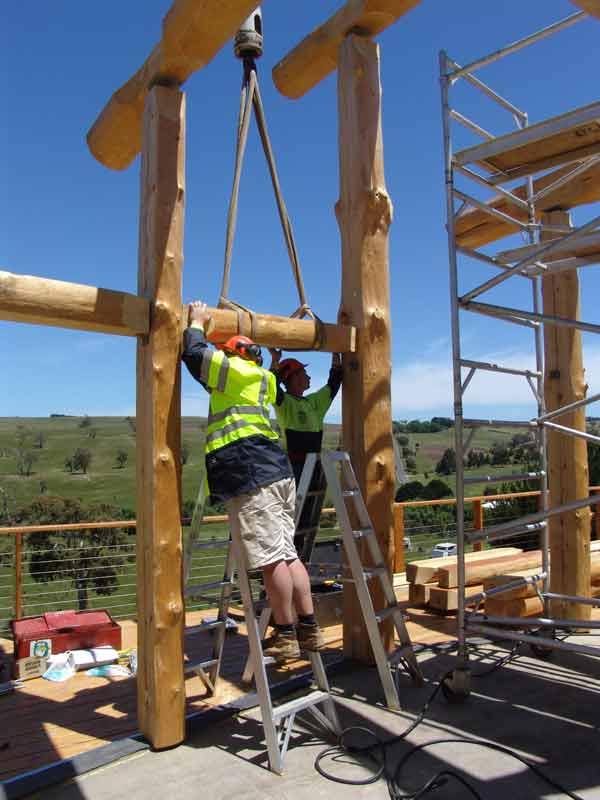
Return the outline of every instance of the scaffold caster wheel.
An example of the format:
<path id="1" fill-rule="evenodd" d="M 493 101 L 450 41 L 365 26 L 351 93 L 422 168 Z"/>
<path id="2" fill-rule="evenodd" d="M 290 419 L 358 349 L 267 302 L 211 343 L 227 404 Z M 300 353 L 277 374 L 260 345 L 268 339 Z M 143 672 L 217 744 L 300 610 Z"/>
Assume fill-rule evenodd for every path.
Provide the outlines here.
<path id="1" fill-rule="evenodd" d="M 460 704 L 465 702 L 470 694 L 470 670 L 463 668 L 455 670 L 449 675 L 443 678 L 441 686 L 442 692 L 446 700 L 450 704 Z"/>
<path id="2" fill-rule="evenodd" d="M 545 647 L 541 644 L 530 644 L 530 648 L 534 656 L 539 659 L 544 660 L 549 660 L 553 657 L 554 649 L 549 647 Z M 554 639 L 556 634 L 552 631 L 550 636 L 545 637 L 540 634 L 536 634 L 542 642 L 544 638 L 549 638 Z"/>

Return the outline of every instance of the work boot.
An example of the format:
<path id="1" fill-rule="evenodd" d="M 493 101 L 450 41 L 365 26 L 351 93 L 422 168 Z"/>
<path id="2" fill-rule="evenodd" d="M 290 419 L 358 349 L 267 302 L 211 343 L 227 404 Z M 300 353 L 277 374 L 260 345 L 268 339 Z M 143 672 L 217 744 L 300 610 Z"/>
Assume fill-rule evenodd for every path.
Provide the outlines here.
<path id="1" fill-rule="evenodd" d="M 325 647 L 325 641 L 321 630 L 318 624 L 314 625 L 299 623 L 297 627 L 297 633 L 298 643 L 301 650 L 313 652 L 321 650 Z"/>
<path id="2" fill-rule="evenodd" d="M 266 657 L 271 657 L 278 663 L 282 663 L 289 660 L 298 660 L 300 657 L 300 649 L 297 637 L 295 631 L 291 632 L 281 631 L 276 629 L 273 635 L 263 641 L 263 652 Z"/>

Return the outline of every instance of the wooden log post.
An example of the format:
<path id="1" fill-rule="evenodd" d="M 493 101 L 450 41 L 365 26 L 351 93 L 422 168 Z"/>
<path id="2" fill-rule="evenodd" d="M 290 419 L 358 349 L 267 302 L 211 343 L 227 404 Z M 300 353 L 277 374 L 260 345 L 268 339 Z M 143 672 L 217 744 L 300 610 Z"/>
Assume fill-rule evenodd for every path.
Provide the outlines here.
<path id="1" fill-rule="evenodd" d="M 472 504 L 473 510 L 473 530 L 482 530 L 484 526 L 483 507 L 482 500 L 479 498 L 474 500 Z M 474 551 L 482 551 L 483 547 L 483 542 L 479 541 L 474 544 Z"/>
<path id="2" fill-rule="evenodd" d="M 150 334 L 138 339 L 137 362 L 137 457 L 138 713 L 140 730 L 156 749 L 171 747 L 181 742 L 185 736 L 183 652 L 184 609 L 182 595 L 182 562 L 180 446 L 181 436 L 180 377 L 182 264 L 183 258 L 185 96 L 176 88 L 154 87 L 147 96 L 143 125 L 142 150 L 138 292 L 152 303 Z"/>
<path id="3" fill-rule="evenodd" d="M 557 593 L 590 597 L 590 508 L 582 508 L 549 519 L 550 569 L 550 590 Z M 573 328 L 546 325 L 544 329 L 545 371 L 544 391 L 546 404 L 549 411 L 584 398 L 586 392 L 580 331 Z M 548 476 L 551 505 L 558 506 L 588 496 L 588 470 L 586 440 L 548 430 Z M 542 277 L 543 313 L 573 319 L 579 318 L 579 279 L 575 269 Z M 553 614 L 560 618 L 590 619 L 591 606 L 557 601 L 552 603 Z M 555 422 L 585 432 L 585 406 L 560 417 Z M 549 225 L 570 225 L 570 215 L 562 210 L 543 213 L 542 222 Z M 542 236 L 545 241 L 553 238 L 556 234 L 543 231 Z"/>
<path id="4" fill-rule="evenodd" d="M 343 432 L 345 449 L 349 452 L 368 510 L 390 571 L 394 569 L 394 534 L 393 503 L 395 487 L 391 408 L 391 362 L 388 245 L 388 230 L 392 217 L 392 205 L 385 186 L 381 118 L 381 93 L 378 46 L 368 39 L 350 35 L 340 47 L 338 78 L 340 167 L 340 197 L 336 210 L 341 233 L 342 255 L 342 286 L 340 322 L 357 326 L 357 352 L 355 356 L 344 356 L 343 409 Z M 346 656 L 369 662 L 373 658 L 353 586 L 347 582 L 344 592 L 344 649 Z M 393 639 L 391 621 L 381 626 L 386 646 L 391 646 Z M 374 585 L 372 591 L 375 609 L 384 605 L 378 586 Z"/>

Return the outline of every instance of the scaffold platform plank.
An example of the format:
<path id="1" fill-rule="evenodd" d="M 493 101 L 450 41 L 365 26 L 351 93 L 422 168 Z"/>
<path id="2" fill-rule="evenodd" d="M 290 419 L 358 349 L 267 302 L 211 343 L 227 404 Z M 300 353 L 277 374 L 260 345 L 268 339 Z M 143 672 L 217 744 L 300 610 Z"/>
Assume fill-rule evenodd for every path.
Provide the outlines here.
<path id="1" fill-rule="evenodd" d="M 600 233 L 595 232 L 571 241 L 566 241 L 562 244 L 557 244 L 556 249 L 547 255 L 542 257 L 542 261 L 547 263 L 568 258 L 600 258 Z M 497 254 L 499 260 L 511 263 L 515 263 L 534 254 L 548 246 L 548 241 L 539 244 L 529 245 L 504 251 Z"/>
<path id="2" fill-rule="evenodd" d="M 454 162 L 460 165 L 477 164 L 488 172 L 503 174 L 512 178 L 533 174 L 542 170 L 568 163 L 600 153 L 600 100 L 591 104 L 469 148 L 457 152 L 454 156 Z"/>

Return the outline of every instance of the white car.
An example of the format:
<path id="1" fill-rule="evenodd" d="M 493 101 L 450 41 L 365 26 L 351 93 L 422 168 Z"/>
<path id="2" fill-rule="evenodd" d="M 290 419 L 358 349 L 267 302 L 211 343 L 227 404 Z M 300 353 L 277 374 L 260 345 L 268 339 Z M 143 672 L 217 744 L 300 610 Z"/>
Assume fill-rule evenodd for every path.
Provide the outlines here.
<path id="1" fill-rule="evenodd" d="M 456 555 L 457 551 L 457 546 L 455 543 L 447 542 L 443 542 L 435 545 L 431 552 L 431 558 L 441 557 L 445 557 L 449 556 Z"/>

